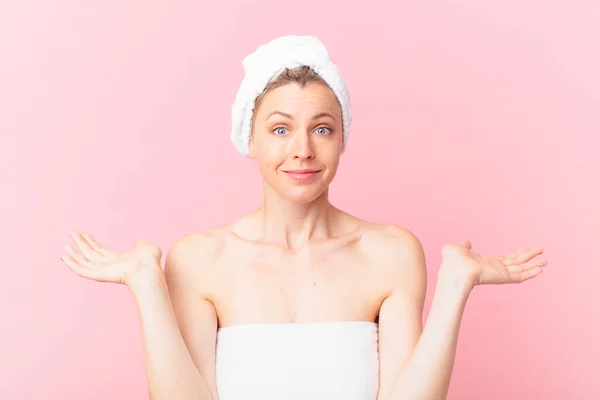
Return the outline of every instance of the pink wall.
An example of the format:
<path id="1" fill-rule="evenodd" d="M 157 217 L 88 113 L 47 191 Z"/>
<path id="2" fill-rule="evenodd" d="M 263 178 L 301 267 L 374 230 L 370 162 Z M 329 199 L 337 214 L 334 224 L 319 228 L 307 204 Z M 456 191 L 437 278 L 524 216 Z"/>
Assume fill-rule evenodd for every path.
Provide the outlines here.
<path id="1" fill-rule="evenodd" d="M 543 246 L 550 263 L 544 275 L 520 285 L 485 286 L 474 289 L 464 316 L 449 399 L 600 399 L 597 367 L 600 346 L 598 246 L 592 245 L 600 226 L 599 106 L 600 102 L 599 2 L 505 1 L 369 2 L 370 12 L 359 2 L 262 2 L 140 1 L 9 1 L 0 4 L 0 181 L 3 190 L 0 205 L 3 272 L 0 281 L 0 397 L 8 399 L 147 399 L 142 347 L 135 307 L 125 287 L 87 281 L 74 275 L 59 261 L 70 230 L 88 231 L 109 247 L 125 251 L 137 237 L 158 243 L 165 252 L 178 236 L 229 221 L 257 206 L 261 199 L 260 177 L 252 161 L 238 156 L 229 140 L 230 107 L 242 76 L 241 59 L 260 44 L 282 34 L 314 34 L 326 43 L 347 81 L 352 95 L 354 118 L 349 146 L 331 190 L 333 203 L 364 218 L 406 226 L 421 238 L 428 257 L 429 283 L 425 317 L 431 303 L 442 244 L 470 238 L 475 250 L 500 254 L 524 246 Z"/>

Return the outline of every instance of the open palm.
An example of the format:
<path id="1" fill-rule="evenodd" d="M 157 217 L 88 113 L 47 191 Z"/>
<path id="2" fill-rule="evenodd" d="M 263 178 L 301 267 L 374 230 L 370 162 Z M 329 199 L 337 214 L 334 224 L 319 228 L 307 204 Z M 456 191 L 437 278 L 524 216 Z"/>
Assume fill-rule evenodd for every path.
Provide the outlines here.
<path id="1" fill-rule="evenodd" d="M 86 233 L 80 234 L 72 231 L 71 236 L 75 243 L 79 252 L 72 245 L 64 245 L 67 255 L 60 257 L 68 267 L 79 276 L 102 282 L 120 283 L 128 285 L 132 276 L 144 267 L 159 268 L 162 253 L 159 246 L 137 239 L 135 249 L 123 253 L 109 250 L 100 245 L 95 239 Z"/>
<path id="2" fill-rule="evenodd" d="M 457 270 L 462 274 L 472 279 L 475 285 L 495 284 L 518 283 L 531 279 L 542 272 L 544 266 L 548 265 L 548 261 L 535 258 L 544 252 L 542 248 L 523 248 L 516 251 L 505 256 L 495 256 L 477 253 L 471 249 L 471 244 L 468 240 L 459 244 L 449 244 L 444 246 L 442 251 L 443 263 L 446 268 Z"/>

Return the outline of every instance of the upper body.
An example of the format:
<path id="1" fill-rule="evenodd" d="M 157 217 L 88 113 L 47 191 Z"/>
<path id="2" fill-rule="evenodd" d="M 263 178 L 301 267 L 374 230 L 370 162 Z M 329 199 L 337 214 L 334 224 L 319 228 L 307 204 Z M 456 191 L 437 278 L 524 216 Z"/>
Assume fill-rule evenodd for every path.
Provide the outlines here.
<path id="1" fill-rule="evenodd" d="M 379 391 L 382 398 L 410 356 L 422 331 L 422 315 L 426 281 L 423 252 L 418 239 L 405 229 L 366 222 L 334 209 L 344 230 L 332 233 L 331 238 L 309 241 L 297 251 L 261 241 L 251 229 L 260 226 L 255 212 L 232 224 L 207 232 L 191 234 L 179 240 L 169 252 L 166 273 L 169 290 L 182 334 L 195 363 L 217 398 L 216 361 L 216 341 L 218 329 L 255 324 L 300 324 L 337 321 L 359 321 L 378 322 Z"/>
<path id="2" fill-rule="evenodd" d="M 414 234 L 403 228 L 364 221 L 334 207 L 328 200 L 329 186 L 336 173 L 343 147 L 341 107 L 332 90 L 307 68 L 284 72 L 284 80 L 268 87 L 256 101 L 248 156 L 254 158 L 262 175 L 265 200 L 259 208 L 237 220 L 209 231 L 190 234 L 178 240 L 167 254 L 165 273 L 173 306 L 183 337 L 195 363 L 216 399 L 220 391 L 216 365 L 219 357 L 218 335 L 224 328 L 271 325 L 290 326 L 328 322 L 358 321 L 378 323 L 378 386 L 371 391 L 378 391 L 380 399 L 385 397 L 395 379 L 409 358 L 422 332 L 422 314 L 426 289 L 426 268 L 422 246 Z M 222 365 L 220 370 L 224 373 L 233 366 Z"/>
<path id="3" fill-rule="evenodd" d="M 474 285 L 519 283 L 539 275 L 548 260 L 534 260 L 544 249 L 526 247 L 504 257 L 480 254 L 471 250 L 470 241 L 443 246 L 435 294 L 425 329 L 421 326 L 427 279 L 424 251 L 417 237 L 406 229 L 364 221 L 333 206 L 328 200 L 329 186 L 335 176 L 348 133 L 349 111 L 346 93 L 334 66 L 329 64 L 322 46 L 313 39 L 288 38 L 275 39 L 276 47 L 262 51 L 268 72 L 259 57 L 243 63 L 251 75 L 244 81 L 235 102 L 232 137 L 237 148 L 255 160 L 263 179 L 264 200 L 260 207 L 242 218 L 212 230 L 185 235 L 175 243 L 167 254 L 164 273 L 160 264 L 162 253 L 158 246 L 138 240 L 134 250 L 124 253 L 107 250 L 87 234 L 71 234 L 82 254 L 69 245 L 62 260 L 78 275 L 104 282 L 124 283 L 130 288 L 139 311 L 151 398 L 271 399 L 388 400 L 392 391 L 394 398 L 444 398 L 449 385 L 462 311 Z M 263 84 L 268 74 L 277 71 L 282 62 L 297 66 L 297 54 L 322 72 L 317 73 L 307 66 L 284 70 Z M 315 48 L 299 46 L 302 41 L 310 42 Z"/>

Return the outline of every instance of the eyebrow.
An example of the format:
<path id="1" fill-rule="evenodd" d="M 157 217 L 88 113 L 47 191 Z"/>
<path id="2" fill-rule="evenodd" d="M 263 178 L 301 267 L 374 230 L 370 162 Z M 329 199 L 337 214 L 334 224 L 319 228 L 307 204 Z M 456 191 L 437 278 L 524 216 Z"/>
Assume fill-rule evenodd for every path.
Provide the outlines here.
<path id="1" fill-rule="evenodd" d="M 268 115 L 266 119 L 268 119 L 272 116 L 277 114 L 285 117 L 289 119 L 294 119 L 292 115 L 279 111 L 275 111 Z M 326 112 L 322 112 L 314 116 L 312 119 L 315 120 L 322 117 L 328 117 L 332 119 L 332 120 L 336 120 L 335 119 L 331 114 Z"/>

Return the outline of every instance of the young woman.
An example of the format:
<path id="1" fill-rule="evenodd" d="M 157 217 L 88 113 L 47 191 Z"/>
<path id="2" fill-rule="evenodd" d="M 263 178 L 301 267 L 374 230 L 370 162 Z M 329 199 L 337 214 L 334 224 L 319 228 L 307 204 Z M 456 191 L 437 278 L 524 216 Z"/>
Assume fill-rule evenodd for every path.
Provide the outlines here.
<path id="1" fill-rule="evenodd" d="M 399 400 L 444 399 L 449 386 L 461 317 L 471 290 L 477 285 L 522 282 L 537 276 L 548 262 L 534 258 L 544 250 L 537 248 L 522 249 L 504 257 L 481 255 L 472 250 L 469 242 L 443 245 L 434 298 L 426 326 L 421 326 L 426 287 L 426 267 L 423 249 L 417 237 L 402 227 L 381 225 L 359 219 L 330 204 L 327 191 L 335 175 L 347 139 L 350 116 L 349 103 L 344 84 L 321 43 L 313 37 L 283 37 L 263 46 L 245 60 L 246 76 L 233 107 L 233 140 L 239 152 L 255 159 L 263 179 L 264 201 L 259 208 L 238 220 L 206 232 L 188 234 L 176 241 L 166 256 L 164 272 L 161 266 L 161 248 L 138 239 L 135 249 L 124 253 L 107 250 L 88 234 L 71 234 L 79 250 L 67 244 L 64 263 L 80 276 L 99 281 L 127 284 L 139 311 L 150 397 L 156 399 L 290 399 Z"/>

